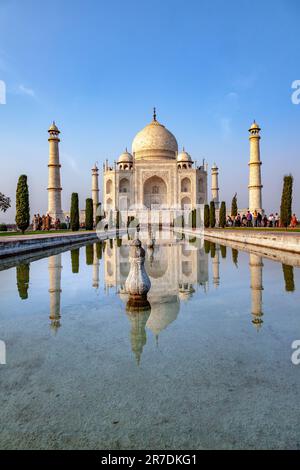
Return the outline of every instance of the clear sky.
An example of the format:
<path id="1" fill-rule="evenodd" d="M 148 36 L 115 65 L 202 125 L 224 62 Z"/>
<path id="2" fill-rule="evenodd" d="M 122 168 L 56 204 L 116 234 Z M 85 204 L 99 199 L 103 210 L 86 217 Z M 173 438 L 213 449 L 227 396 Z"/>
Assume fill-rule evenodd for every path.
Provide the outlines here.
<path id="1" fill-rule="evenodd" d="M 112 162 L 126 147 L 131 148 L 132 138 L 152 119 L 152 107 L 157 106 L 158 120 L 174 133 L 179 143 L 198 161 L 205 157 L 210 165 L 215 161 L 220 169 L 220 197 L 230 205 L 233 194 L 237 191 L 240 207 L 247 207 L 248 164 L 249 155 L 248 128 L 255 118 L 262 128 L 261 148 L 263 183 L 263 205 L 268 212 L 279 208 L 283 174 L 291 172 L 295 177 L 294 208 L 300 217 L 300 106 L 292 103 L 292 82 L 300 78 L 300 2 L 296 0 L 228 0 L 108 0 L 53 0 L 49 2 L 38 0 L 0 0 L 0 78 L 7 86 L 6 105 L 0 105 L 0 154 L 1 160 L 0 191 L 12 197 L 13 207 L 6 214 L 0 213 L 0 221 L 13 221 L 16 182 L 20 174 L 27 173 L 30 189 L 31 213 L 47 211 L 47 173 L 48 151 L 47 130 L 53 118 L 61 130 L 61 152 L 63 199 L 63 209 L 68 211 L 71 192 L 78 192 L 83 209 L 85 197 L 90 197 L 91 169 L 96 160 L 102 171 L 102 162 L 108 157 Z"/>

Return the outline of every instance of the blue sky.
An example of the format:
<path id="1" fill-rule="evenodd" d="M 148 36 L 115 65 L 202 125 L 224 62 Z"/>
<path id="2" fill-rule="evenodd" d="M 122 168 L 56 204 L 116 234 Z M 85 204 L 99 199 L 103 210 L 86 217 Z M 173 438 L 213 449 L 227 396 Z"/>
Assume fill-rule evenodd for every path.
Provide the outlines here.
<path id="1" fill-rule="evenodd" d="M 237 190 L 240 207 L 247 207 L 248 162 L 249 156 L 248 129 L 254 117 L 262 127 L 261 141 L 264 207 L 269 211 L 279 208 L 283 174 L 291 172 L 295 177 L 294 208 L 300 217 L 300 107 L 291 102 L 292 82 L 300 78 L 300 42 L 299 38 L 300 2 L 296 0 L 232 1 L 170 0 L 109 0 L 53 0 L 49 2 L 37 0 L 0 0 L 0 79 L 7 83 L 6 105 L 0 105 L 0 155 L 1 159 L 0 190 L 14 199 L 18 176 L 23 173 L 28 175 L 31 199 L 31 212 L 45 212 L 47 208 L 47 170 L 48 152 L 47 129 L 53 118 L 61 129 L 61 153 L 63 196 L 63 209 L 68 210 L 71 192 L 77 191 L 83 208 L 85 198 L 90 196 L 91 176 L 89 171 L 96 160 L 101 165 L 106 158 L 115 160 L 126 146 L 130 148 L 134 135 L 151 120 L 152 107 L 157 106 L 158 119 L 174 133 L 180 146 L 184 145 L 195 160 L 206 158 L 209 164 L 216 161 L 220 169 L 221 198 L 229 204 L 233 195 Z M 14 207 L 5 214 L 0 213 L 0 221 L 14 221 Z"/>

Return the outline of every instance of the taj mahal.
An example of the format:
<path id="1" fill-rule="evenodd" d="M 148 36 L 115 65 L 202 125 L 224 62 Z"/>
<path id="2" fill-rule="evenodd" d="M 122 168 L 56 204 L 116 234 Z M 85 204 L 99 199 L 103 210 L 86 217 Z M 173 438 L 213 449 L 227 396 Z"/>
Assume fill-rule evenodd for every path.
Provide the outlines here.
<path id="1" fill-rule="evenodd" d="M 106 160 L 103 170 L 104 175 L 103 196 L 104 210 L 126 210 L 133 207 L 138 208 L 143 206 L 149 209 L 158 206 L 163 209 L 169 209 L 189 207 L 193 207 L 197 204 L 204 204 L 207 200 L 207 172 L 205 164 L 198 166 L 184 149 L 179 153 L 177 139 L 169 130 L 156 119 L 156 113 L 154 108 L 153 120 L 136 135 L 132 143 L 132 154 L 125 150 L 112 168 Z"/>
<path id="2" fill-rule="evenodd" d="M 200 166 L 183 147 L 179 152 L 177 138 L 162 124 L 157 120 L 156 109 L 154 109 L 152 121 L 136 134 L 133 140 L 131 153 L 126 149 L 112 165 L 107 159 L 103 165 L 103 192 L 101 204 L 99 198 L 99 170 L 96 163 L 92 169 L 92 178 L 91 193 L 94 209 L 94 218 L 100 203 L 105 214 L 111 211 L 126 211 L 127 215 L 134 214 L 136 210 L 145 210 L 156 209 L 168 211 L 187 210 L 193 209 L 198 205 L 202 205 L 213 201 L 217 212 L 220 206 L 219 187 L 219 167 L 214 163 L 211 167 L 211 177 L 210 194 L 208 194 L 208 164 L 203 160 Z M 68 213 L 62 209 L 61 196 L 62 189 L 61 180 L 61 167 L 59 154 L 60 131 L 54 122 L 49 129 L 48 198 L 48 214 L 55 219 L 62 221 Z M 262 196 L 260 142 L 260 126 L 254 121 L 249 130 L 250 153 L 249 168 L 249 182 L 248 186 L 249 202 L 248 208 L 252 212 L 256 210 L 262 212 Z M 81 218 L 84 219 L 84 211 L 81 211 Z"/>

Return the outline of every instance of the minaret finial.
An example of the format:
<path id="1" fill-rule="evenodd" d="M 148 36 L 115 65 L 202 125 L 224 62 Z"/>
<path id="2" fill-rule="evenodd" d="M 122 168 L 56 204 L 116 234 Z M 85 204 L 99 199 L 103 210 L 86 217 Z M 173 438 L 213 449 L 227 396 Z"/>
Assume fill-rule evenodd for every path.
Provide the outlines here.
<path id="1" fill-rule="evenodd" d="M 156 121 L 156 107 L 154 107 L 153 110 L 153 121 Z"/>

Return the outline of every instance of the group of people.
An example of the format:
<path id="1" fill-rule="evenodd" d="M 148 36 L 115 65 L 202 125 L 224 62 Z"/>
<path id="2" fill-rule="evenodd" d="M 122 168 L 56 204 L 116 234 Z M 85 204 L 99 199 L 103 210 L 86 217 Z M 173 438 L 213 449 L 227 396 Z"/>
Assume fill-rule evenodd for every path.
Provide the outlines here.
<path id="1" fill-rule="evenodd" d="M 60 227 L 60 219 L 56 218 L 53 222 L 53 219 L 49 214 L 40 216 L 40 214 L 34 214 L 32 223 L 33 231 L 48 231 L 53 228 L 53 229 L 58 230 Z"/>
<path id="2" fill-rule="evenodd" d="M 256 210 L 252 213 L 248 210 L 246 214 L 241 215 L 238 213 L 235 217 L 229 215 L 227 216 L 226 225 L 229 227 L 235 226 L 233 227 L 281 227 L 280 221 L 280 217 L 278 213 L 271 213 L 267 218 L 267 214 L 262 214 Z M 290 228 L 296 228 L 298 223 L 297 218 L 295 214 L 291 217 Z"/>

